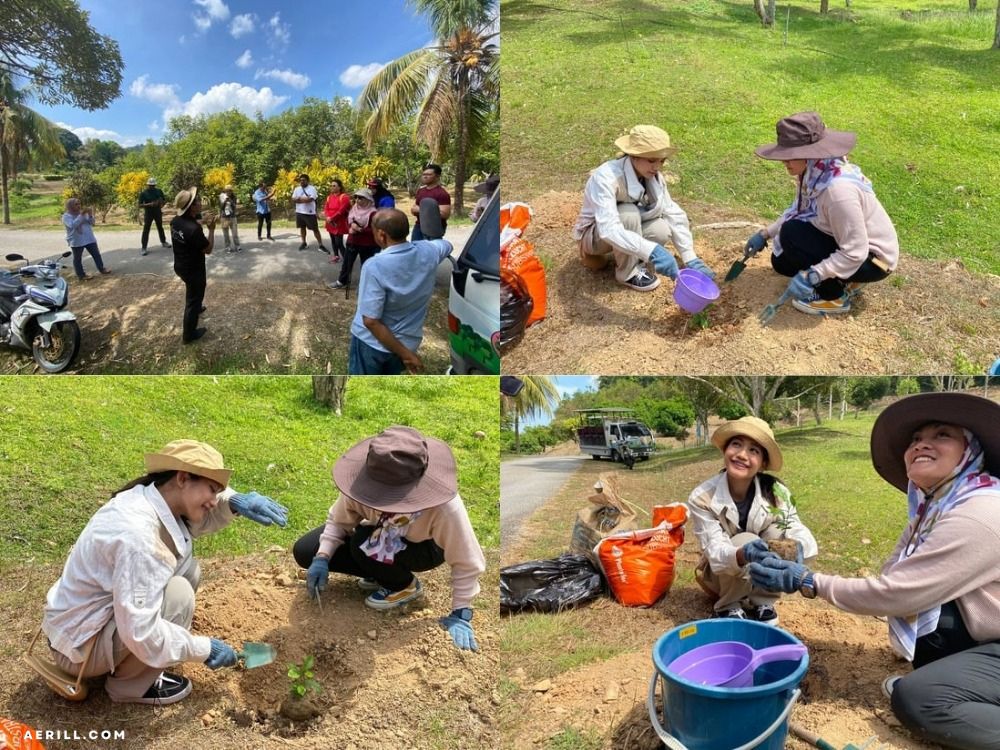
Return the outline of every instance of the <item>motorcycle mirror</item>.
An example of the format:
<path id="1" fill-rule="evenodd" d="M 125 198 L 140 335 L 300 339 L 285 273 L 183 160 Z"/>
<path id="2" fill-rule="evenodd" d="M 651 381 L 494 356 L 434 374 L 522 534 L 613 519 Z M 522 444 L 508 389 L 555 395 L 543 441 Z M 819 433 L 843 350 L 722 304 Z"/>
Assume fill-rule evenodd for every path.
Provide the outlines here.
<path id="1" fill-rule="evenodd" d="M 73 254 L 72 253 L 71 251 L 65 251 L 60 257 L 64 258 L 68 257 Z"/>
<path id="2" fill-rule="evenodd" d="M 22 261 L 27 259 L 25 257 L 15 253 L 5 255 L 5 259 L 9 261 Z"/>

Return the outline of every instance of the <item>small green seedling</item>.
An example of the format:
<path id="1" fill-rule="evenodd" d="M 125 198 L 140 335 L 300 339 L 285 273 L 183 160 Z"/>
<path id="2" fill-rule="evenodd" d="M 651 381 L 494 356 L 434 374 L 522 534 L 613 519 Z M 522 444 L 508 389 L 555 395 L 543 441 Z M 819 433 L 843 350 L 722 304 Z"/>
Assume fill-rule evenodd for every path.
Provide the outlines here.
<path id="1" fill-rule="evenodd" d="M 767 510 L 776 517 L 775 524 L 781 531 L 786 532 L 791 526 L 797 515 L 797 509 L 796 504 L 787 488 L 783 485 L 776 482 L 774 485 L 773 490 L 776 497 L 780 502 L 777 506 L 768 506 Z"/>
<path id="2" fill-rule="evenodd" d="M 314 677 L 313 669 L 315 660 L 312 655 L 307 655 L 300 664 L 289 664 L 287 675 L 290 681 L 290 692 L 293 698 L 303 699 L 310 690 L 317 694 L 322 691 L 322 686 Z"/>
<path id="3" fill-rule="evenodd" d="M 692 315 L 689 319 L 687 326 L 688 329 L 697 331 L 709 328 L 711 324 L 709 313 L 713 305 L 709 305 L 700 312 Z"/>

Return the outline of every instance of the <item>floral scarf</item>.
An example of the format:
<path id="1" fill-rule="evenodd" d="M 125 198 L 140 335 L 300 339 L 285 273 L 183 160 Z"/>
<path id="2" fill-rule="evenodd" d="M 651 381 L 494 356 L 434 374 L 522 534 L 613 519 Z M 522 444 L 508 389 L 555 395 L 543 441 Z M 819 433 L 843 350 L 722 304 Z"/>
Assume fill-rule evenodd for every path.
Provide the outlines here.
<path id="1" fill-rule="evenodd" d="M 367 540 L 361 544 L 360 548 L 368 557 L 385 564 L 392 564 L 396 555 L 407 547 L 404 536 L 410 524 L 420 516 L 422 511 L 395 514 L 389 513 L 381 513 L 375 528 Z"/>
<path id="2" fill-rule="evenodd" d="M 978 439 L 969 431 L 963 428 L 966 439 L 966 448 L 955 470 L 935 488 L 925 493 L 911 481 L 908 486 L 908 514 L 910 522 L 903 536 L 908 540 L 901 550 L 896 562 L 901 561 L 911 556 L 922 543 L 928 539 L 937 523 L 944 515 L 974 494 L 990 493 L 1000 497 L 1000 480 L 984 471 L 984 454 Z M 939 605 L 910 617 L 890 617 L 888 621 L 890 644 L 898 654 L 910 661 L 914 658 L 916 639 L 937 629 L 941 609 Z"/>
<path id="3" fill-rule="evenodd" d="M 779 221 L 783 222 L 792 219 L 807 221 L 817 216 L 817 201 L 821 193 L 826 190 L 834 179 L 846 179 L 856 183 L 866 192 L 872 192 L 871 182 L 865 177 L 858 166 L 848 162 L 844 156 L 820 160 L 807 159 L 807 168 L 799 179 L 799 189 L 795 201 L 782 215 Z M 779 235 L 773 238 L 773 254 L 777 256 L 782 252 Z"/>

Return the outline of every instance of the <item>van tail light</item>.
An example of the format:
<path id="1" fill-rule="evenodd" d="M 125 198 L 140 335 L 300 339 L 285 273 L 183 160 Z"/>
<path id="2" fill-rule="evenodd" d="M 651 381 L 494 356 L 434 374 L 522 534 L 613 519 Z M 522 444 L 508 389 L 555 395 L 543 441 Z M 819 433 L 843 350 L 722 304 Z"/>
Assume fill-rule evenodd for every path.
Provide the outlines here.
<path id="1" fill-rule="evenodd" d="M 450 332 L 457 335 L 460 330 L 461 321 L 449 311 L 448 316 L 448 327 Z"/>

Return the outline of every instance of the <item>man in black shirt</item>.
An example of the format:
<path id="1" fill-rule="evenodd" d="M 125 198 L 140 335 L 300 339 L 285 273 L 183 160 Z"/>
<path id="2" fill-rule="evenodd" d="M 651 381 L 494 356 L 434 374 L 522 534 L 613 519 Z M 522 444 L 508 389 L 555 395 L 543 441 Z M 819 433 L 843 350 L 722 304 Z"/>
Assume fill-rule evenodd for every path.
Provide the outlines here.
<path id="1" fill-rule="evenodd" d="M 175 204 L 178 214 L 170 223 L 173 244 L 175 273 L 184 281 L 186 288 L 185 304 L 183 320 L 183 343 L 190 343 L 205 335 L 205 328 L 197 328 L 199 316 L 204 311 L 203 302 L 206 286 L 206 271 L 205 256 L 211 253 L 214 245 L 215 217 L 200 221 L 201 202 L 197 195 L 197 186 L 177 193 Z M 203 229 L 203 224 L 208 227 L 209 233 L 206 238 Z"/>
<path id="2" fill-rule="evenodd" d="M 141 238 L 141 255 L 147 255 L 147 245 L 151 225 L 155 220 L 162 248 L 167 248 L 171 247 L 166 241 L 162 221 L 162 207 L 165 202 L 165 195 L 158 187 L 155 178 L 149 178 L 146 189 L 141 192 L 138 200 L 140 207 L 144 209 L 144 225 Z"/>

